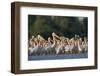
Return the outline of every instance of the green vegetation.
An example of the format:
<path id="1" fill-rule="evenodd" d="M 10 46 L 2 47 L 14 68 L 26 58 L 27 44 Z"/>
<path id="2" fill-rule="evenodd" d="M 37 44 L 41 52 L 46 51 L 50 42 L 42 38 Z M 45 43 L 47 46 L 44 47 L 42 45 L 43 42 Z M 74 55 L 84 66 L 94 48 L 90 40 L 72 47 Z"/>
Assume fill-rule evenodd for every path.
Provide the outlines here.
<path id="1" fill-rule="evenodd" d="M 45 38 L 48 39 L 46 38 L 51 37 L 51 33 L 54 32 L 58 35 L 60 36 L 64 36 L 70 38 L 74 37 L 75 34 L 79 35 L 81 37 L 85 37 L 83 36 L 87 37 L 88 33 L 88 18 L 86 17 L 74 17 L 60 16 L 49 16 L 35 15 L 28 15 L 28 33 L 29 39 L 32 35 L 37 36 L 39 34 Z"/>

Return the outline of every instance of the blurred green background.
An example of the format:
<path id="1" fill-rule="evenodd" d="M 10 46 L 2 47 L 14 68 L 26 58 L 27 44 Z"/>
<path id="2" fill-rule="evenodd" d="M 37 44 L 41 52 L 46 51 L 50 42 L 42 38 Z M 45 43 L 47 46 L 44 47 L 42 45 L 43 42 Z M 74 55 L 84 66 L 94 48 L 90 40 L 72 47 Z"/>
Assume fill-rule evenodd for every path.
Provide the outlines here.
<path id="1" fill-rule="evenodd" d="M 51 37 L 52 33 L 53 32 L 57 33 L 56 34 L 60 36 L 64 36 L 70 38 L 74 37 L 75 35 L 76 34 L 80 36 L 81 37 L 87 37 L 88 35 L 88 18 L 86 17 L 75 17 L 61 16 L 50 16 L 36 15 L 28 15 L 28 38 L 31 38 L 32 34 L 33 36 L 37 36 L 38 34 L 42 36 L 46 39 L 49 37 Z"/>

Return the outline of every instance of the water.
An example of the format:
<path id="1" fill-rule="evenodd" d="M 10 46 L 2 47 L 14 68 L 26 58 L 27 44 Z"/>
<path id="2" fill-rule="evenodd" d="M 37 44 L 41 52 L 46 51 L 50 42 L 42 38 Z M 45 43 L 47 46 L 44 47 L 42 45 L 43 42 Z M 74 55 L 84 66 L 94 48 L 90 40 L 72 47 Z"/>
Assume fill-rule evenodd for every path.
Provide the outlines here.
<path id="1" fill-rule="evenodd" d="M 68 54 L 56 55 L 47 55 L 35 56 L 28 56 L 28 60 L 30 61 L 37 60 L 49 60 L 62 59 L 75 59 L 84 58 L 88 58 L 88 54 L 86 53 L 83 53 L 79 54 Z"/>

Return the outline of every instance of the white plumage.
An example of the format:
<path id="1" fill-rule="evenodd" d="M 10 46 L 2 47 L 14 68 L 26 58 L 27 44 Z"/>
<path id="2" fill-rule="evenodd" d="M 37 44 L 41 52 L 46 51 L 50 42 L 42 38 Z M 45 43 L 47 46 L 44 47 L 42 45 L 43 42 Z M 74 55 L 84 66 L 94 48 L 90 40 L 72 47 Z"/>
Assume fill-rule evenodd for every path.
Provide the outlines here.
<path id="1" fill-rule="evenodd" d="M 82 38 L 77 39 L 75 40 L 74 38 L 68 39 L 70 38 L 62 37 L 63 36 L 60 37 L 54 33 L 52 33 L 52 38 L 53 36 L 52 40 L 49 36 L 48 40 L 45 40 L 42 36 L 38 35 L 37 37 L 32 36 L 30 40 L 29 41 L 29 45 L 30 45 L 28 49 L 30 54 L 33 55 L 42 55 L 51 54 L 55 54 L 66 53 L 70 51 L 70 53 L 74 53 L 73 52 L 75 53 L 75 51 L 79 51 L 76 53 L 80 52 L 79 53 L 83 51 L 87 52 L 88 50 L 88 42 L 85 40 L 82 41 Z"/>

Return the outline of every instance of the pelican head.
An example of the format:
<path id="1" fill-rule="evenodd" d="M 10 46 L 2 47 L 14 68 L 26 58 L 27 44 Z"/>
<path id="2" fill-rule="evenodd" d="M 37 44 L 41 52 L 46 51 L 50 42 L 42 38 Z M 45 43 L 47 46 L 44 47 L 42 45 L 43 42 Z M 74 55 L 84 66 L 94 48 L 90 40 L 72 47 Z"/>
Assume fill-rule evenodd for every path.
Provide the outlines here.
<path id="1" fill-rule="evenodd" d="M 35 36 L 32 36 L 32 40 L 34 37 Z"/>
<path id="2" fill-rule="evenodd" d="M 55 34 L 53 31 L 52 35 L 54 36 Z"/>
<path id="3" fill-rule="evenodd" d="M 40 35 L 37 35 L 37 38 L 40 38 Z"/>

